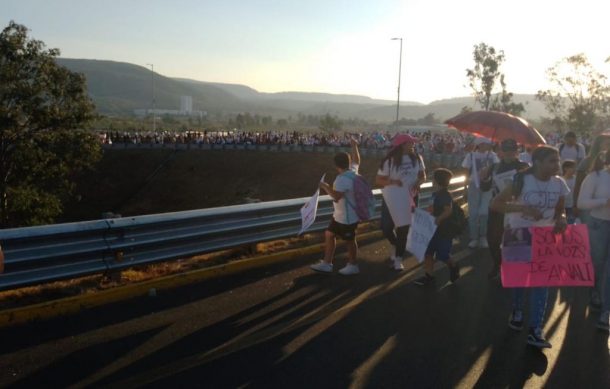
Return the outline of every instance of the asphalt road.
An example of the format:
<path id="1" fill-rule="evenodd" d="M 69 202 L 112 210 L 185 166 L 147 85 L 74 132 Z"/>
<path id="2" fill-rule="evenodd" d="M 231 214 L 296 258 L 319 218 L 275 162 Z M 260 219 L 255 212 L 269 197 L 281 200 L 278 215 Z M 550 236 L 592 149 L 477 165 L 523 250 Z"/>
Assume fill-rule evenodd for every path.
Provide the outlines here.
<path id="1" fill-rule="evenodd" d="M 507 327 L 510 305 L 509 293 L 496 282 L 488 282 L 489 259 L 485 250 L 455 252 L 460 261 L 462 277 L 453 285 L 448 283 L 448 272 L 441 264 L 437 269 L 437 284 L 429 288 L 419 288 L 411 282 L 422 274 L 420 269 L 396 273 L 387 268 L 388 244 L 380 241 L 361 246 L 361 274 L 353 277 L 315 274 L 307 268 L 314 258 L 203 283 L 84 312 L 77 315 L 0 331 L 0 386 L 31 388 L 73 387 L 330 388 L 447 388 L 451 387 L 610 388 L 610 360 L 608 335 L 595 329 L 595 314 L 589 314 L 586 303 L 588 292 L 581 288 L 552 289 L 544 328 L 554 348 L 542 351 L 526 346 L 526 332 L 517 333 Z M 337 266 L 343 266 L 343 255 L 338 255 Z"/>

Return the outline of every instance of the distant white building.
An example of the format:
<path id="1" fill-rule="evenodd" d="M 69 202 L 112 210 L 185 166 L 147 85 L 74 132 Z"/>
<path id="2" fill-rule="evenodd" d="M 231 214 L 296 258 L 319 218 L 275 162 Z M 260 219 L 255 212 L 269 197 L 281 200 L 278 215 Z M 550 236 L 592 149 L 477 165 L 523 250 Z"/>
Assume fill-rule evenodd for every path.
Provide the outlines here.
<path id="1" fill-rule="evenodd" d="M 180 99 L 180 111 L 186 114 L 192 113 L 193 109 L 192 96 L 181 96 Z"/>
<path id="2" fill-rule="evenodd" d="M 170 109 L 138 109 L 134 110 L 134 115 L 141 117 L 148 116 L 153 114 L 160 116 L 168 115 L 171 116 L 181 116 L 198 117 L 202 118 L 207 116 L 207 111 L 193 110 L 193 105 L 192 96 L 180 96 L 180 110 Z"/>

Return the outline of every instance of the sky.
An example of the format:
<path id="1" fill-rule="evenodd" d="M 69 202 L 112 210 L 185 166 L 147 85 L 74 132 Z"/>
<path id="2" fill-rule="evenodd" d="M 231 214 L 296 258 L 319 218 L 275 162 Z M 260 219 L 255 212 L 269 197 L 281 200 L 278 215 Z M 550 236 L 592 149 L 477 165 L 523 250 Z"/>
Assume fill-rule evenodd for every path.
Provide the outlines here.
<path id="1" fill-rule="evenodd" d="M 509 91 L 516 93 L 533 93 L 548 86 L 545 71 L 565 56 L 585 53 L 597 69 L 610 76 L 610 64 L 603 61 L 610 56 L 607 21 L 610 2 L 601 0 L 515 0 L 511 1 L 477 0 L 340 0 L 239 0 L 105 0 L 0 0 L 0 22 L 3 28 L 12 20 L 28 27 L 33 38 L 44 41 L 48 47 L 60 48 L 62 57 L 111 60 L 142 65 L 153 64 L 155 72 L 165 76 L 189 78 L 204 81 L 243 84 L 262 92 L 296 91 L 362 95 L 380 99 L 396 100 L 401 42 L 390 38 L 403 37 L 400 100 L 427 103 L 439 99 L 469 95 L 465 69 L 473 67 L 473 45 L 483 42 L 505 52 L 503 70 Z"/>

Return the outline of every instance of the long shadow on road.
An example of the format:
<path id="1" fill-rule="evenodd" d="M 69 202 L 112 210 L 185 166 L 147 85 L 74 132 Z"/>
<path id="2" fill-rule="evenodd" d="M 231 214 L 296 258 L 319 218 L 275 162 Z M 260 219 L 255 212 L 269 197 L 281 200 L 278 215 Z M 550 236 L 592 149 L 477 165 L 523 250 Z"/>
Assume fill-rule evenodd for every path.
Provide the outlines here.
<path id="1" fill-rule="evenodd" d="M 254 387 L 329 388 L 358 387 L 383 388 L 426 387 L 538 387 L 546 384 L 550 387 L 608 387 L 608 346 L 585 318 L 582 290 L 552 291 L 549 301 L 554 301 L 560 293 L 562 303 L 549 316 L 549 333 L 565 331 L 557 355 L 548 355 L 525 345 L 525 333 L 516 333 L 506 327 L 510 306 L 508 293 L 498 285 L 486 281 L 486 259 L 472 256 L 462 262 L 465 275 L 454 285 L 442 284 L 447 277 L 445 269 L 440 269 L 436 288 L 422 289 L 410 283 L 413 277 L 408 275 L 388 280 L 387 270 L 380 265 L 367 267 L 357 281 L 313 275 L 304 277 L 286 294 L 209 327 L 204 328 L 96 383 L 100 385 L 145 385 L 155 387 L 204 385 L 217 388 Z M 579 342 L 595 361 L 589 369 L 576 346 Z M 268 310 L 263 309 L 281 301 L 287 302 Z M 585 343 L 581 335 L 587 333 Z"/>

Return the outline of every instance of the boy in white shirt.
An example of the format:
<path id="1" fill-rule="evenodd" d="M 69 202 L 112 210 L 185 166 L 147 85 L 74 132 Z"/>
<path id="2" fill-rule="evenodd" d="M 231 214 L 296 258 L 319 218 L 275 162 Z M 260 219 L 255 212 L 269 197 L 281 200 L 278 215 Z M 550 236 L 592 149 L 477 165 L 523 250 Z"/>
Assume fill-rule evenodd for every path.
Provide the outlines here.
<path id="1" fill-rule="evenodd" d="M 350 154 L 343 152 L 335 154 L 334 160 L 335 166 L 339 174 L 336 178 L 332 187 L 326 182 L 320 182 L 319 187 L 327 193 L 333 200 L 334 212 L 330 223 L 325 233 L 325 252 L 324 259 L 318 263 L 310 266 L 312 270 L 323 273 L 332 273 L 333 269 L 333 262 L 336 245 L 336 237 L 338 236 L 346 242 L 348 253 L 348 264 L 338 272 L 343 275 L 354 275 L 359 273 L 359 267 L 356 261 L 358 249 L 356 239 L 356 229 L 358 225 L 359 219 L 353 206 L 348 205 L 356 203 L 353 187 L 354 187 L 354 180 L 353 176 L 358 173 L 358 164 L 352 162 Z M 359 154 L 357 153 L 357 143 L 352 140 L 352 148 L 356 149 L 357 161 L 359 163 Z"/>

